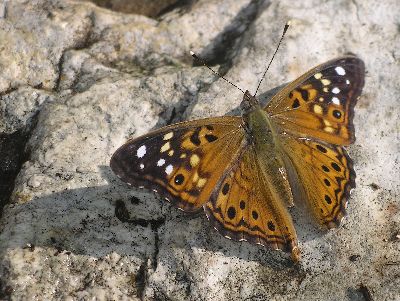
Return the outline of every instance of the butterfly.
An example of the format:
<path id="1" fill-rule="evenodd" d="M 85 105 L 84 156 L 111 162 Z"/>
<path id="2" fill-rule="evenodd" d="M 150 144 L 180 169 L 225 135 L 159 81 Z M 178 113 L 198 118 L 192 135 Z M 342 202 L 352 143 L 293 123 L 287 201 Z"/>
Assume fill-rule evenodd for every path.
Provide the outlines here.
<path id="1" fill-rule="evenodd" d="M 194 212 L 203 208 L 213 227 L 226 237 L 238 241 L 247 241 L 292 253 L 293 261 L 299 261 L 300 253 L 296 231 L 288 208 L 296 202 L 304 202 L 311 214 L 322 227 L 329 228 L 337 227 L 344 215 L 351 189 L 355 187 L 355 174 L 352 161 L 344 148 L 355 141 L 353 121 L 354 109 L 364 84 L 365 68 L 362 60 L 353 55 L 347 55 L 317 66 L 289 84 L 276 94 L 265 107 L 261 107 L 256 97 L 246 91 L 240 104 L 241 116 L 228 116 L 188 121 L 167 126 L 126 142 L 113 154 L 110 164 L 112 170 L 121 180 L 131 185 L 156 191 L 168 201 L 183 211 Z"/>

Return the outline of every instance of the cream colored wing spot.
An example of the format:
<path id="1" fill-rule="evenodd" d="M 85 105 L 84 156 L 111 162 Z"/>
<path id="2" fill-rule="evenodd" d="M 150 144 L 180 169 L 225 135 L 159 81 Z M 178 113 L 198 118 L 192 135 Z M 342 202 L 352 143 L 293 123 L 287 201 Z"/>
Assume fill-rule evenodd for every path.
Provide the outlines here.
<path id="1" fill-rule="evenodd" d="M 318 80 L 318 79 L 322 78 L 322 73 L 316 73 L 314 76 L 314 78 Z"/>
<path id="2" fill-rule="evenodd" d="M 160 152 L 162 153 L 168 151 L 170 148 L 170 143 L 169 141 L 167 142 L 161 147 Z"/>
<path id="3" fill-rule="evenodd" d="M 200 159 L 198 155 L 197 154 L 193 154 L 190 158 L 190 164 L 192 167 L 196 167 L 200 161 Z"/>
<path id="4" fill-rule="evenodd" d="M 199 188 L 200 188 L 204 187 L 205 183 L 206 185 L 207 179 L 205 178 L 201 178 L 197 181 L 197 185 L 195 185 Z"/>
<path id="5" fill-rule="evenodd" d="M 335 131 L 333 127 L 329 126 L 328 126 L 324 128 L 324 132 L 325 131 L 329 133 L 333 133 Z"/>
<path id="6" fill-rule="evenodd" d="M 322 79 L 321 82 L 324 86 L 327 86 L 331 84 L 331 81 L 327 79 Z"/>
<path id="7" fill-rule="evenodd" d="M 173 137 L 174 133 L 172 132 L 168 132 L 170 133 L 165 134 L 163 138 L 163 140 L 169 140 Z"/>
<path id="8" fill-rule="evenodd" d="M 168 153 L 168 156 L 171 156 L 169 157 L 173 156 L 174 152 L 175 151 L 171 149 Z"/>
<path id="9" fill-rule="evenodd" d="M 193 183 L 196 183 L 198 181 L 199 177 L 198 172 L 195 172 L 193 176 L 193 180 L 192 178 Z"/>
<path id="10" fill-rule="evenodd" d="M 320 105 L 314 105 L 313 109 L 316 114 L 321 114 L 323 113 L 323 109 L 322 108 Z"/>

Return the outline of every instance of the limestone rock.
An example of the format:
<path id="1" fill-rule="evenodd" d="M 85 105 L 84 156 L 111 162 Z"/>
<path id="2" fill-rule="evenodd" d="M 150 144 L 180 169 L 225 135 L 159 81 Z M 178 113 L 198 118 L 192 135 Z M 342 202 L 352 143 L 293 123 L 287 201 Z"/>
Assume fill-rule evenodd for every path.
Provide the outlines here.
<path id="1" fill-rule="evenodd" d="M 398 80 L 399 75 L 398 22 L 400 16 L 397 1 L 313 1 L 202 0 L 192 1 L 160 15 L 160 11 L 146 14 L 155 18 L 112 11 L 84 1 L 31 0 L 1 2 L 0 37 L 0 133 L 11 136 L 20 131 L 26 133 L 26 144 L 19 146 L 19 152 L 27 157 L 14 181 L 7 181 L 8 188 L 14 188 L 0 219 L 0 299 L 27 300 L 90 299 L 115 300 L 366 300 L 368 292 L 374 300 L 400 300 L 399 262 L 400 182 Z M 348 148 L 357 172 L 357 188 L 352 192 L 346 220 L 339 229 L 317 234 L 309 230 L 303 221 L 296 221 L 303 256 L 300 264 L 296 267 L 285 254 L 254 245 L 227 240 L 213 230 L 203 214 L 185 215 L 161 200 L 156 194 L 129 188 L 110 171 L 109 161 L 112 154 L 129 136 L 137 136 L 157 127 L 183 120 L 232 113 L 241 101 L 242 93 L 191 60 L 188 50 L 193 50 L 240 87 L 254 91 L 260 77 L 277 44 L 284 24 L 290 18 L 292 25 L 261 87 L 262 93 L 296 78 L 313 66 L 351 51 L 365 61 L 368 72 L 365 87 L 355 112 L 356 143 Z"/>

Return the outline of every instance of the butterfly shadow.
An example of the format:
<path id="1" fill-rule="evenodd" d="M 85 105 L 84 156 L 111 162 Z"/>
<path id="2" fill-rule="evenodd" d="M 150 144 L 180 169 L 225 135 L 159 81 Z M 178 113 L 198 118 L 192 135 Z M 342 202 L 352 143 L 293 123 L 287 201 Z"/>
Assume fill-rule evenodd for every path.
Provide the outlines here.
<path id="1" fill-rule="evenodd" d="M 33 249 L 39 247 L 46 249 L 54 249 L 54 256 L 63 253 L 99 258 L 103 257 L 113 252 L 134 257 L 145 259 L 146 255 L 154 252 L 154 237 L 152 228 L 148 226 L 152 223 L 154 219 L 143 217 L 147 224 L 128 225 L 120 222 L 115 213 L 116 204 L 122 199 L 129 200 L 129 195 L 121 195 L 121 189 L 112 184 L 107 185 L 66 190 L 35 198 L 28 202 L 12 206 L 7 209 L 7 215 L 19 217 L 14 222 L 5 224 L 2 230 L 2 238 L 7 237 L 7 248 L 11 249 L 20 247 Z M 148 211 L 147 215 L 152 213 L 157 217 L 157 207 L 154 212 Z"/>
<path id="2" fill-rule="evenodd" d="M 250 262 L 255 262 L 270 269 L 279 270 L 293 270 L 294 275 L 301 272 L 298 265 L 294 264 L 289 254 L 266 247 L 245 242 L 237 242 L 225 238 L 212 228 L 202 209 L 195 213 L 186 213 L 178 210 L 162 199 L 155 193 L 133 188 L 117 179 L 108 166 L 99 166 L 102 176 L 111 184 L 107 191 L 109 198 L 114 198 L 111 202 L 114 207 L 115 216 L 121 224 L 127 227 L 134 227 L 136 232 L 138 227 L 145 227 L 151 230 L 150 239 L 154 238 L 155 247 L 154 252 L 158 255 L 156 260 L 169 267 L 172 262 L 180 260 L 172 255 L 176 253 L 175 249 L 180 249 L 190 255 L 194 252 L 206 252 L 214 254 L 221 254 L 227 258 L 235 258 Z M 320 234 L 311 224 L 306 227 L 299 225 L 299 235 L 301 239 L 314 239 Z M 175 263 L 179 266 L 182 263 Z"/>
<path id="3" fill-rule="evenodd" d="M 174 270 L 188 270 L 184 262 L 185 255 L 190 257 L 194 254 L 207 253 L 207 257 L 224 258 L 256 263 L 267 270 L 285 271 L 294 277 L 302 277 L 304 271 L 294 264 L 287 254 L 245 242 L 236 242 L 226 239 L 211 228 L 204 213 L 188 214 L 177 210 L 164 201 L 160 202 L 156 194 L 134 189 L 123 183 L 113 174 L 108 166 L 100 166 L 101 176 L 110 184 L 104 185 L 66 190 L 35 198 L 25 203 L 10 207 L 7 211 L 19 218 L 17 223 L 9 223 L 4 226 L 3 233 L 8 233 L 7 248 L 16 248 L 23 247 L 31 249 L 38 247 L 54 251 L 53 255 L 66 254 L 82 255 L 91 258 L 102 258 L 113 253 L 137 259 L 142 262 L 152 261 L 154 271 L 159 263 Z M 201 266 L 205 264 L 198 260 L 186 260 L 186 264 Z"/>

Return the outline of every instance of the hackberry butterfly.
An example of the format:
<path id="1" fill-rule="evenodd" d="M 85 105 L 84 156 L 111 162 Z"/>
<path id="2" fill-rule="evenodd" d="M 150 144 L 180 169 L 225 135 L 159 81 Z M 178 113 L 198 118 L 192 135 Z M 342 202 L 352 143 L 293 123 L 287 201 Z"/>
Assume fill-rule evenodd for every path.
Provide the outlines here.
<path id="1" fill-rule="evenodd" d="M 289 84 L 273 97 L 265 108 L 261 107 L 256 97 L 246 91 L 240 105 L 242 117 L 228 116 L 183 122 L 165 127 L 129 141 L 118 149 L 112 157 L 110 165 L 115 174 L 128 184 L 155 190 L 174 205 L 186 212 L 193 212 L 203 208 L 212 225 L 226 237 L 240 241 L 245 240 L 290 252 L 295 261 L 300 260 L 296 232 L 287 207 L 293 205 L 293 200 L 305 201 L 320 225 L 330 228 L 338 226 L 343 216 L 351 188 L 355 187 L 355 174 L 351 160 L 343 146 L 353 143 L 355 139 L 353 121 L 354 108 L 364 84 L 364 62 L 351 54 L 315 67 Z"/>

